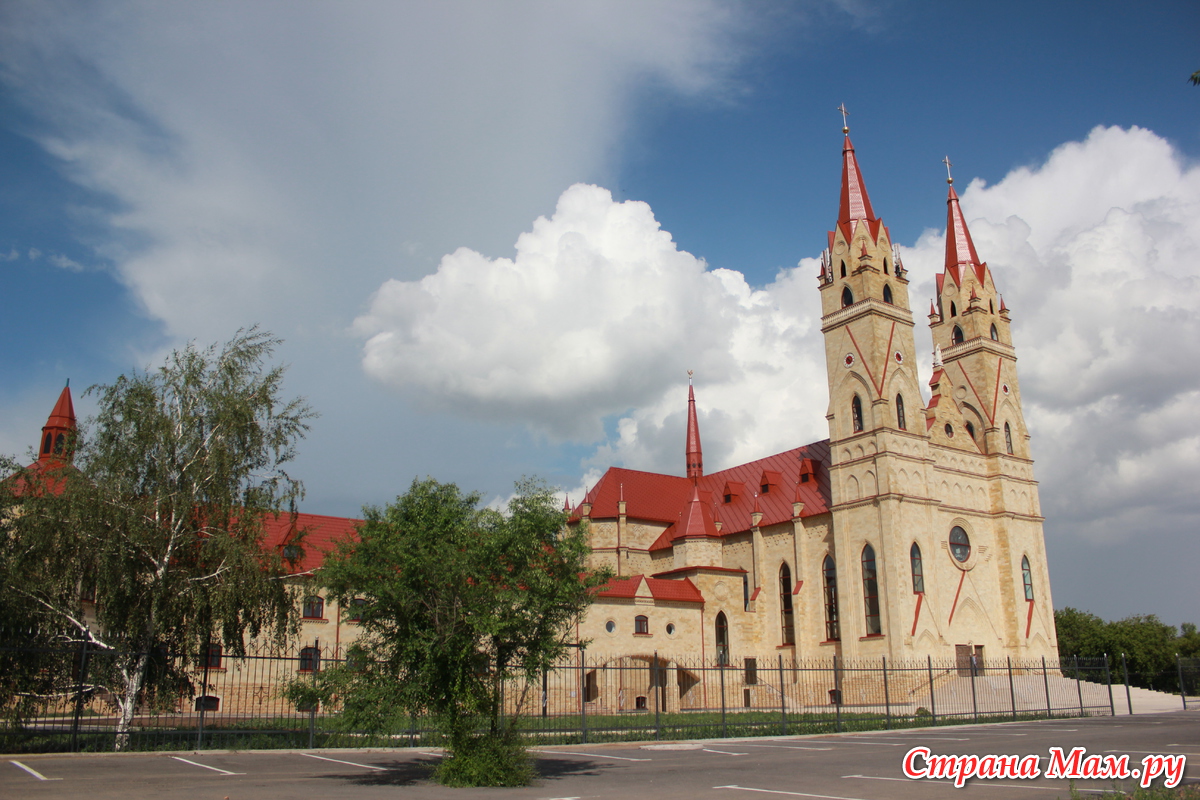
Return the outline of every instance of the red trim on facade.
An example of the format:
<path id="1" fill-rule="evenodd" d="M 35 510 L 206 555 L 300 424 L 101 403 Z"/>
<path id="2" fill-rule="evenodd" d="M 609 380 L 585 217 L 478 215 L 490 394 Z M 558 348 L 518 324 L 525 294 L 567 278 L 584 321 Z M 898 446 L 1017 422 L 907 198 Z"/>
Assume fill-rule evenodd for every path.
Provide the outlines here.
<path id="1" fill-rule="evenodd" d="M 915 635 L 918 623 L 920 613 L 923 602 L 924 593 L 917 593 L 917 601 L 911 633 L 910 636 Z"/>
<path id="2" fill-rule="evenodd" d="M 1031 599 L 1027 601 L 1028 605 L 1027 622 L 1027 627 L 1025 637 L 1028 638 L 1030 634 L 1033 611 L 1035 601 Z"/>
<path id="3" fill-rule="evenodd" d="M 985 414 L 988 414 L 988 410 L 978 393 L 966 372 L 961 361 L 957 362 L 957 363 L 963 376 L 975 397 L 976 397 L 978 404 Z M 994 424 L 991 413 L 989 415 L 989 423 Z"/>
<path id="4" fill-rule="evenodd" d="M 872 373 L 871 372 L 869 364 L 863 355 L 861 349 L 858 344 L 849 325 L 847 325 L 845 329 L 850 338 L 855 349 L 859 356 L 859 359 L 867 373 L 871 383 L 872 388 L 876 388 L 877 392 L 879 391 Z"/>
<path id="5" fill-rule="evenodd" d="M 878 390 L 880 397 L 882 397 L 888 371 L 892 358 L 892 344 L 896 324 L 893 320 L 890 330 L 888 344 L 885 353 L 884 369 L 880 379 Z"/>
<path id="6" fill-rule="evenodd" d="M 794 595 L 798 595 L 804 583 L 803 579 L 796 582 L 795 587 L 792 593 Z"/>
<path id="7" fill-rule="evenodd" d="M 995 424 L 996 412 L 998 404 L 998 396 L 1000 389 L 1001 382 L 1000 381 L 1003 359 L 998 357 L 998 361 L 997 366 L 991 419 L 994 427 Z"/>
<path id="8" fill-rule="evenodd" d="M 960 575 L 960 580 L 955 595 L 948 621 L 948 625 L 952 623 L 953 618 L 963 583 L 967 572 L 963 570 Z"/>

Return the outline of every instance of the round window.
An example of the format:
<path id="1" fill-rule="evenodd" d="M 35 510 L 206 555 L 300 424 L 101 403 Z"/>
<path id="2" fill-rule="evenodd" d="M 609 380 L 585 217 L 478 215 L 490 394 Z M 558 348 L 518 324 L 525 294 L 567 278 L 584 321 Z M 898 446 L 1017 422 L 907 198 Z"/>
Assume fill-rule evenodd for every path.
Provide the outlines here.
<path id="1" fill-rule="evenodd" d="M 674 635 L 675 631 L 675 625 L 672 623 L 668 623 L 666 626 L 666 633 L 669 635 Z"/>
<path id="2" fill-rule="evenodd" d="M 608 633 L 614 633 L 616 626 L 615 621 L 611 620 L 606 622 L 605 629 Z"/>
<path id="3" fill-rule="evenodd" d="M 962 527 L 956 526 L 950 531 L 949 541 L 950 549 L 954 558 L 961 563 L 967 561 L 971 552 L 971 547 L 969 537 Z"/>

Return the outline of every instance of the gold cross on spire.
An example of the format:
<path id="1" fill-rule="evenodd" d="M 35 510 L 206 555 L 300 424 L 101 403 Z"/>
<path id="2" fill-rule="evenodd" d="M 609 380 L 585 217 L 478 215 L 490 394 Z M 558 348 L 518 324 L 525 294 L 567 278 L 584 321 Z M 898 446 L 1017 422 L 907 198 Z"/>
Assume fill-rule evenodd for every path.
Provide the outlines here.
<path id="1" fill-rule="evenodd" d="M 848 134 L 849 130 L 847 121 L 847 117 L 849 113 L 842 102 L 837 109 L 841 113 L 843 117 L 843 133 Z"/>
<path id="2" fill-rule="evenodd" d="M 952 164 L 947 155 L 942 162 L 946 165 L 948 178 L 947 179 L 947 183 L 953 185 L 953 180 L 950 169 Z"/>

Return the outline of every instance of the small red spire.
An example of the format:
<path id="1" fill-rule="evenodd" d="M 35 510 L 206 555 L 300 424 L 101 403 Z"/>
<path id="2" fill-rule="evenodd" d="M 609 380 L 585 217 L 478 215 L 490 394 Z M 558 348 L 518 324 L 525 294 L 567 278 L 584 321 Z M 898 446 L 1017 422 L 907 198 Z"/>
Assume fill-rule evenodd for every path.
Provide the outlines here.
<path id="1" fill-rule="evenodd" d="M 948 194 L 948 215 L 946 241 L 945 271 L 952 276 L 956 284 L 961 285 L 961 270 L 965 265 L 974 269 L 981 283 L 983 282 L 983 266 L 978 256 L 967 226 L 963 217 L 957 194 L 951 184 Z"/>
<path id="2" fill-rule="evenodd" d="M 565 495 L 564 500 L 563 511 L 568 513 L 572 510 L 571 506 L 569 502 L 569 495 Z"/>
<path id="3" fill-rule="evenodd" d="M 1004 301 L 1003 295 L 999 295 L 999 310 L 1002 312 L 1008 310 L 1006 305 Z"/>
<path id="4" fill-rule="evenodd" d="M 76 419 L 68 380 L 49 416 L 46 424 L 42 429 L 42 439 L 39 451 L 39 462 L 54 459 L 60 460 L 69 458 L 70 439 L 76 430 Z"/>
<path id="5" fill-rule="evenodd" d="M 931 298 L 930 305 L 930 316 L 937 316 L 936 306 L 933 300 Z"/>
<path id="6" fill-rule="evenodd" d="M 696 480 L 703 476 L 703 463 L 702 450 L 695 404 L 694 390 L 692 386 L 692 371 L 689 370 L 688 414 L 687 421 L 686 446 L 686 477 Z"/>
<path id="7" fill-rule="evenodd" d="M 847 133 L 844 140 L 843 153 L 843 170 L 838 223 L 843 224 L 858 220 L 876 220 L 856 158 L 854 148 Z"/>
<path id="8" fill-rule="evenodd" d="M 693 486 L 693 495 L 681 515 L 679 526 L 679 532 L 675 538 L 692 537 L 714 537 L 718 536 L 712 511 L 702 502 L 699 494 L 698 485 Z"/>

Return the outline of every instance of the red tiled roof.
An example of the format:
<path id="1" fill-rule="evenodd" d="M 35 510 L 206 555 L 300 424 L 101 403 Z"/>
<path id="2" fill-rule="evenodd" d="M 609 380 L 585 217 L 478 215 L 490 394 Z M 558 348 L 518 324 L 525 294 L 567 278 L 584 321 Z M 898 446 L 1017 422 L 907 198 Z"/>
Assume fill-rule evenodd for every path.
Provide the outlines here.
<path id="1" fill-rule="evenodd" d="M 654 600 L 703 603 L 704 599 L 700 591 L 688 578 L 678 579 L 668 579 L 638 575 L 623 577 L 613 577 L 596 593 L 600 596 L 608 598 L 633 598 L 637 596 L 641 586 L 645 584 Z"/>
<path id="2" fill-rule="evenodd" d="M 325 556 L 335 550 L 339 542 L 356 538 L 358 525 L 363 521 L 356 519 L 301 513 L 292 514 L 282 513 L 265 516 L 263 545 L 267 548 L 282 548 L 296 538 L 301 531 L 304 535 L 299 543 L 304 554 L 294 567 L 295 572 L 312 572 L 320 567 Z"/>

